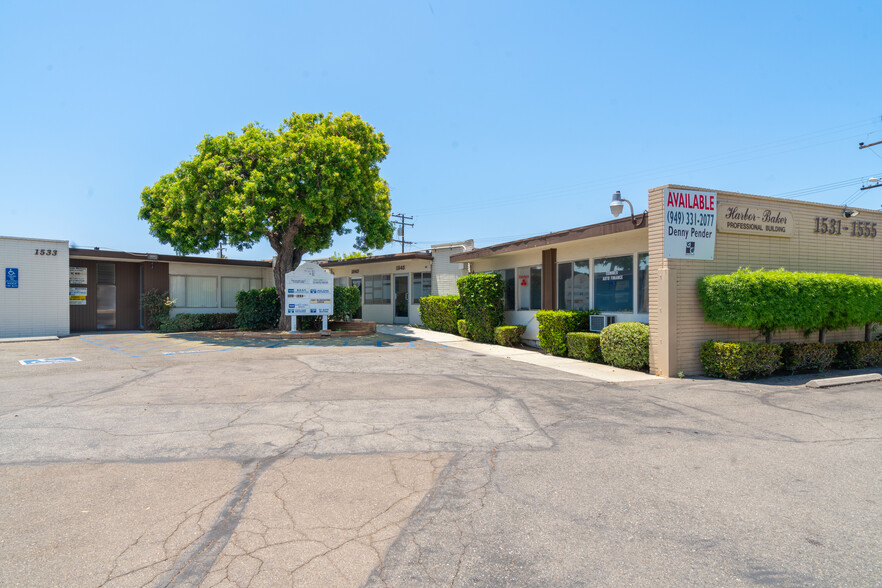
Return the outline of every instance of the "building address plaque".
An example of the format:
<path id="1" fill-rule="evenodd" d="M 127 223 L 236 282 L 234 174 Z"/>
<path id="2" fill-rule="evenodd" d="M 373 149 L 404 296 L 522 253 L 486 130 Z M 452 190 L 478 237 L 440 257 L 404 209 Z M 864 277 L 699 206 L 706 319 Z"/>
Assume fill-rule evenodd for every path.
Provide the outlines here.
<path id="1" fill-rule="evenodd" d="M 814 233 L 834 235 L 840 235 L 845 234 L 854 237 L 875 238 L 877 234 L 877 223 L 868 221 L 846 221 L 845 223 L 840 219 L 829 217 L 815 217 L 815 224 Z"/>

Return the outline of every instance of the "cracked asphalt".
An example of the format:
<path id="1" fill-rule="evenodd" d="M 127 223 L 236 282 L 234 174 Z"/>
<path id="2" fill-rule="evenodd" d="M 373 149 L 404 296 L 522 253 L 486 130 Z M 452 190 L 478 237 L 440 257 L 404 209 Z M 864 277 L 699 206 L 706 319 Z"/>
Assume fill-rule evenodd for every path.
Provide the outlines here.
<path id="1" fill-rule="evenodd" d="M 804 376 L 741 384 L 711 380 L 666 380 L 612 384 L 556 370 L 433 343 L 385 338 L 381 345 L 237 346 L 229 341 L 135 334 L 127 342 L 144 349 L 180 343 L 189 353 L 143 355 L 115 348 L 110 333 L 52 341 L 0 343 L 0 586 L 660 586 L 882 586 L 882 389 L 878 382 L 825 389 L 806 389 Z M 20 359 L 79 357 L 78 363 L 24 366 Z"/>

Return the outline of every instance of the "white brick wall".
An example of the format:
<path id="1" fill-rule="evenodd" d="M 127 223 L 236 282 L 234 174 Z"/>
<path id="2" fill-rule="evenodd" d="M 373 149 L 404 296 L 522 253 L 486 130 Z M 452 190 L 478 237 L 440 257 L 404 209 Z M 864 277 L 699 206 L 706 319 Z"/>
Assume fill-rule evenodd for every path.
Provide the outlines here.
<path id="1" fill-rule="evenodd" d="M 70 321 L 69 308 L 69 246 L 67 241 L 0 237 L 0 270 L 5 274 L 0 282 L 0 338 L 39 336 L 64 336 L 69 334 Z M 18 268 L 18 288 L 6 288 L 6 268 Z M 49 255 L 40 254 L 41 250 L 53 253 Z"/>

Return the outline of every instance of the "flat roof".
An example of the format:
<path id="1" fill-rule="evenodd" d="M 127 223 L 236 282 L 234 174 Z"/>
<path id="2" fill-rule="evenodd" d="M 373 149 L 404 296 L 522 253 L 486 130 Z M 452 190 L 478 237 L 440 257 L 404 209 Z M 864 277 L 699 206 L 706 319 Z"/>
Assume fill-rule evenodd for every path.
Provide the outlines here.
<path id="1" fill-rule="evenodd" d="M 413 259 L 433 260 L 432 253 L 425 251 L 419 251 L 417 252 L 409 252 L 376 256 L 372 256 L 332 261 L 319 261 L 318 263 L 323 267 L 335 267 L 353 265 L 357 265 L 367 263 L 374 263 L 398 261 Z"/>
<path id="2" fill-rule="evenodd" d="M 633 230 L 642 229 L 648 227 L 648 221 L 636 227 L 630 216 L 623 218 L 566 230 L 549 233 L 537 236 L 475 249 L 450 256 L 450 262 L 464 262 L 475 259 L 557 244 L 576 240 L 620 233 Z M 635 218 L 640 219 L 642 215 L 635 215 Z"/>
<path id="3" fill-rule="evenodd" d="M 137 262 L 151 261 L 197 263 L 239 266 L 264 267 L 272 267 L 272 261 L 237 260 L 220 258 L 192 257 L 184 256 L 127 252 L 95 249 L 69 248 L 69 258 L 86 259 L 108 259 Z"/>

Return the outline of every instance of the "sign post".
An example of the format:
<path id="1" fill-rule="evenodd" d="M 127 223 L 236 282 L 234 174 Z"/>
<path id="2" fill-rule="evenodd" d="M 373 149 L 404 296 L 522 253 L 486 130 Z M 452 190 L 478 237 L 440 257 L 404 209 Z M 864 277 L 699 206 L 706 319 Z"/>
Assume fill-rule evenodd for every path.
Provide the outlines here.
<path id="1" fill-rule="evenodd" d="M 664 221 L 664 258 L 710 260 L 714 260 L 715 240 L 717 225 L 717 193 L 677 189 L 668 189 L 665 194 Z"/>
<path id="2" fill-rule="evenodd" d="M 285 275 L 285 314 L 291 316 L 292 324 L 291 333 L 296 333 L 297 316 L 322 316 L 323 330 L 328 331 L 328 317 L 333 314 L 333 274 L 329 271 L 322 268 L 315 262 L 306 262 Z"/>

